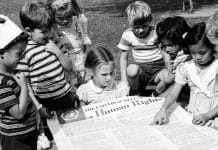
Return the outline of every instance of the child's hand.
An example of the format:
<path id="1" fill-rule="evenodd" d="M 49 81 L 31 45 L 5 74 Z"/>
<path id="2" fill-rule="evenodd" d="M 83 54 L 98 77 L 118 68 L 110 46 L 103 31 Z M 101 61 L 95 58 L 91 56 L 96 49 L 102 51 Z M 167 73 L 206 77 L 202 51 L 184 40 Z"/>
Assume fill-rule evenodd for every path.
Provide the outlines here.
<path id="1" fill-rule="evenodd" d="M 210 118 L 209 117 L 206 113 L 204 114 L 200 114 L 196 116 L 193 117 L 192 123 L 196 125 L 201 125 L 201 126 L 205 125 Z"/>
<path id="2" fill-rule="evenodd" d="M 60 49 L 59 49 L 55 43 L 50 40 L 49 41 L 46 45 L 46 51 L 50 52 L 56 55 L 57 56 L 59 56 L 61 53 Z"/>
<path id="3" fill-rule="evenodd" d="M 155 115 L 154 120 L 152 124 L 161 125 L 165 124 L 169 122 L 169 115 L 168 117 L 167 113 L 165 109 L 162 109 Z"/>
<path id="4" fill-rule="evenodd" d="M 28 83 L 26 78 L 24 74 L 23 73 L 19 73 L 15 75 L 14 78 L 19 85 L 20 85 L 21 89 L 25 88 L 27 90 L 28 89 L 27 84 Z"/>
<path id="5" fill-rule="evenodd" d="M 53 116 L 53 112 L 48 110 L 46 107 L 42 106 L 39 110 L 39 113 L 41 117 L 48 119 L 52 117 Z"/>

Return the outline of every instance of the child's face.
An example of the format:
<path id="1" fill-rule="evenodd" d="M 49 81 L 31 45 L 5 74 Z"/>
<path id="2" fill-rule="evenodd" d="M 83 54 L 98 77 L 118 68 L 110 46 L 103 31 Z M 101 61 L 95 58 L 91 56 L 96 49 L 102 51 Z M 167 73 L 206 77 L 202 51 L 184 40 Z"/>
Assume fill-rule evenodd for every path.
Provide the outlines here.
<path id="1" fill-rule="evenodd" d="M 72 9 L 72 4 L 71 2 L 67 2 L 65 3 L 61 3 L 54 8 L 53 9 L 55 13 L 55 20 L 57 24 L 61 25 L 65 25 L 69 23 L 72 19 L 73 14 Z"/>
<path id="2" fill-rule="evenodd" d="M 109 63 L 105 64 L 101 64 L 97 66 L 93 73 L 93 78 L 94 82 L 96 85 L 97 86 L 101 88 L 103 88 L 110 87 L 114 79 L 114 65 L 112 63 Z"/>
<path id="3" fill-rule="evenodd" d="M 46 28 L 41 28 L 43 29 L 39 28 L 35 28 L 37 29 L 34 29 L 31 31 L 30 32 L 32 40 L 39 44 L 46 44 L 48 41 L 51 34 L 51 30 Z"/>
<path id="4" fill-rule="evenodd" d="M 170 55 L 170 56 L 173 61 L 176 57 L 180 49 L 178 45 L 174 45 L 169 42 L 165 41 L 162 41 L 161 44 L 163 50 Z"/>
<path id="5" fill-rule="evenodd" d="M 211 27 L 207 32 L 207 36 L 211 43 L 215 45 L 218 45 L 218 25 L 216 26 L 211 26 Z"/>
<path id="6" fill-rule="evenodd" d="M 201 65 L 199 66 L 203 66 L 209 62 L 213 59 L 213 53 L 212 49 L 209 49 L 201 40 L 198 44 L 189 46 L 189 47 L 191 54 L 192 57 L 196 64 Z"/>
<path id="7" fill-rule="evenodd" d="M 26 47 L 26 43 L 24 42 L 19 42 L 17 43 L 11 48 L 3 54 L 4 63 L 7 67 L 8 68 L 11 70 L 14 70 L 17 66 L 18 62 L 19 64 L 20 59 L 22 59 L 22 55 Z"/>
<path id="8" fill-rule="evenodd" d="M 150 21 L 144 21 L 143 19 L 141 20 L 142 19 L 135 21 L 134 22 L 132 26 L 133 32 L 135 35 L 136 36 L 140 38 L 145 38 L 147 35 L 149 31 L 150 27 Z"/>

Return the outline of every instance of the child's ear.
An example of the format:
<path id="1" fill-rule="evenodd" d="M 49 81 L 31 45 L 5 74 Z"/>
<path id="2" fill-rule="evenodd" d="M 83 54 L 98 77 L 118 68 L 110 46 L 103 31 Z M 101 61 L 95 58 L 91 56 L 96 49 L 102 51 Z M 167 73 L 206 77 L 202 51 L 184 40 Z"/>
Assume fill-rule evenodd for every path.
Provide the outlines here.
<path id="1" fill-rule="evenodd" d="M 28 35 L 29 35 L 30 38 L 31 36 L 31 29 L 29 27 L 25 27 L 24 30 L 24 32 Z"/>

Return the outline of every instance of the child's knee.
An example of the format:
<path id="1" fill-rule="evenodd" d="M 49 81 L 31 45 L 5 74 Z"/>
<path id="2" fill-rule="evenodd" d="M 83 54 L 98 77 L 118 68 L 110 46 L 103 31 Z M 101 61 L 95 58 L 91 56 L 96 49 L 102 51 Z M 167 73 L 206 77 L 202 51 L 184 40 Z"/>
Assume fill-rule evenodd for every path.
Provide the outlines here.
<path id="1" fill-rule="evenodd" d="M 174 79 L 174 75 L 169 71 L 166 69 L 165 69 L 160 72 L 159 73 L 156 77 L 155 80 L 157 82 L 161 82 L 166 84 L 170 84 L 173 83 Z"/>
<path id="2" fill-rule="evenodd" d="M 127 68 L 127 76 L 131 78 L 132 78 L 136 77 L 139 73 L 139 66 L 135 64 L 130 64 Z"/>

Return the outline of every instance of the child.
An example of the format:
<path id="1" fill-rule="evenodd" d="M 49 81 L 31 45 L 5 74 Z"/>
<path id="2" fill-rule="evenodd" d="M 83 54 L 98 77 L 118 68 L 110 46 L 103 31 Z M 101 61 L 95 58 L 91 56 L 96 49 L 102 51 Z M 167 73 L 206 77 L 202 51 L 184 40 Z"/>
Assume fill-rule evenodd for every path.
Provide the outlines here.
<path id="1" fill-rule="evenodd" d="M 67 52 L 69 56 L 74 64 L 76 73 L 79 74 L 79 79 L 83 80 L 78 82 L 83 82 L 84 82 L 85 78 L 85 74 L 84 61 L 85 57 L 86 45 L 90 45 L 91 41 L 89 37 L 88 38 L 87 27 L 87 19 L 83 13 L 82 15 L 81 9 L 80 9 L 78 4 L 77 4 L 76 0 L 53 0 L 50 5 L 51 8 L 54 14 L 56 24 L 58 29 L 55 29 L 63 33 L 63 35 L 60 35 L 60 41 L 65 42 L 67 42 L 67 40 L 63 40 L 64 36 L 70 40 L 68 40 L 72 46 L 67 48 Z"/>
<path id="2" fill-rule="evenodd" d="M 213 120 L 218 114 L 218 105 L 217 107 L 218 101 L 218 60 L 214 58 L 213 53 L 214 55 L 214 48 L 205 35 L 205 27 L 206 27 L 205 23 L 198 23 L 192 27 L 185 37 L 185 41 L 187 44 L 193 59 L 182 64 L 177 67 L 175 78 L 175 83 L 173 88 L 171 92 L 156 115 L 154 119 L 154 124 L 163 124 L 168 122 L 169 116 L 167 112 L 168 108 L 173 104 L 178 97 L 181 91 L 183 86 L 188 83 L 190 90 L 190 101 L 188 107 L 188 112 L 194 116 L 192 122 L 197 125 L 201 125 L 214 126 Z"/>
<path id="3" fill-rule="evenodd" d="M 77 89 L 77 94 L 84 104 L 96 103 L 109 100 L 119 98 L 117 97 L 127 96 L 129 92 L 129 90 L 128 86 L 124 86 L 126 85 L 121 83 L 119 85 L 117 81 L 115 81 L 116 72 L 115 63 L 115 62 L 113 57 L 109 50 L 106 49 L 102 47 L 96 47 L 98 48 L 92 50 L 88 52 L 87 57 L 85 63 L 85 67 L 91 71 L 92 73 L 92 77 L 94 77 L 85 84 L 83 84 Z"/>
<path id="4" fill-rule="evenodd" d="M 175 17 L 169 17 L 162 21 L 158 23 L 156 28 L 157 32 L 158 38 L 159 43 L 162 50 L 165 55 L 165 59 L 167 58 L 169 59 L 165 60 L 167 67 L 171 73 L 169 77 L 169 82 L 171 79 L 171 83 L 173 83 L 174 82 L 175 74 L 176 69 L 179 64 L 191 59 L 190 55 L 185 53 L 188 53 L 187 50 L 183 36 L 184 35 L 189 31 L 189 27 L 186 22 L 186 21 L 183 17 L 177 16 L 173 16 Z M 189 94 L 188 94 L 190 91 L 188 86 L 186 85 L 183 89 L 177 101 L 181 106 L 186 107 L 188 103 L 189 98 Z M 166 97 L 171 91 L 172 86 L 170 86 L 165 92 L 161 94 L 162 97 Z"/>
<path id="5" fill-rule="evenodd" d="M 169 60 L 165 61 L 169 64 L 167 66 L 173 75 L 175 74 L 176 67 L 181 63 L 185 61 L 190 58 L 188 54 L 184 54 L 187 53 L 188 53 L 185 44 L 183 37 L 183 36 L 189 29 L 189 27 L 186 22 L 184 18 L 179 16 L 175 16 L 173 17 L 169 17 L 162 21 L 158 23 L 156 29 L 158 37 L 158 40 L 160 44 L 162 51 L 167 53 L 169 56 Z M 173 82 L 174 78 L 172 81 Z"/>
<path id="6" fill-rule="evenodd" d="M 35 1 L 31 1 L 24 5 L 20 12 L 20 17 L 21 23 L 24 28 L 31 38 L 28 42 L 28 44 L 24 54 L 24 58 L 21 60 L 19 65 L 17 69 L 23 72 L 28 78 L 33 91 L 38 100 L 42 105 L 50 110 L 55 110 L 62 109 L 70 107 L 75 107 L 75 103 L 77 103 L 78 99 L 75 93 L 70 85 L 66 80 L 64 70 L 71 71 L 72 67 L 71 60 L 66 56 L 60 50 L 53 42 L 49 40 L 50 33 L 53 21 L 50 15 L 50 12 L 42 2 Z M 43 117 L 42 120 L 45 126 L 47 125 L 46 121 Z M 48 136 L 49 140 L 52 140 L 52 135 Z M 45 135 L 49 132 L 45 130 Z"/>
<path id="7" fill-rule="evenodd" d="M 37 132 L 36 113 L 36 109 L 33 103 L 28 96 L 28 90 L 27 81 L 24 74 L 20 74 L 14 75 L 14 70 L 22 56 L 27 43 L 27 35 L 23 33 L 21 29 L 16 25 L 6 16 L 0 15 L 0 119 L 0 126 L 1 142 L 2 150 L 37 150 Z"/>
<path id="8" fill-rule="evenodd" d="M 208 39 L 209 39 L 211 43 L 215 45 L 216 57 L 218 57 L 217 54 L 218 56 L 217 52 L 218 54 L 218 11 L 216 12 L 207 20 L 206 25 L 206 35 Z"/>
<path id="9" fill-rule="evenodd" d="M 168 77 L 169 73 L 167 69 L 165 69 L 165 63 L 161 51 L 156 43 L 157 41 L 157 36 L 154 27 L 150 25 L 152 19 L 151 10 L 148 4 L 140 1 L 135 2 L 130 4 L 126 9 L 130 26 L 131 27 L 124 32 L 118 45 L 118 46 L 122 51 L 120 59 L 121 76 L 121 80 L 127 84 L 130 83 L 130 95 L 144 95 L 145 88 L 148 83 L 154 82 L 158 82 L 155 92 L 154 91 L 153 96 L 156 96 L 163 92 L 166 88 L 168 83 Z M 127 64 L 128 52 L 130 50 L 132 50 L 133 59 L 135 64 L 130 64 L 127 68 Z"/>

